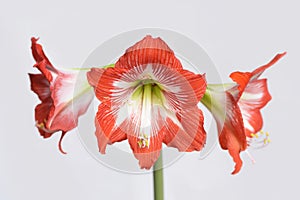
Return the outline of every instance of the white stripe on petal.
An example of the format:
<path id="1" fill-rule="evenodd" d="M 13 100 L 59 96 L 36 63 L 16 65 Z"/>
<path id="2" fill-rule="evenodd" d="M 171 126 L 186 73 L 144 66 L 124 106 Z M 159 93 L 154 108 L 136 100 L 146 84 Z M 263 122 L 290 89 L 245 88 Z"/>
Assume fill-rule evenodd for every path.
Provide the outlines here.
<path id="1" fill-rule="evenodd" d="M 260 99 L 262 98 L 264 94 L 262 93 L 254 93 L 244 92 L 241 97 L 242 99 L 249 100 L 255 100 Z"/>

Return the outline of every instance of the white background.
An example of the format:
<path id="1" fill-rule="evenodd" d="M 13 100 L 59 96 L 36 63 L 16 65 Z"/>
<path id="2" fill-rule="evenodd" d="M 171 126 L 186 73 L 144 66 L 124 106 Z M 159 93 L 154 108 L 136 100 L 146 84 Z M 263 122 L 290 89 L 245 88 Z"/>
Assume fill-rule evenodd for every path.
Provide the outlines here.
<path id="1" fill-rule="evenodd" d="M 226 200 L 251 199 L 300 199 L 299 182 L 300 178 L 299 145 L 300 138 L 298 129 L 299 123 L 299 62 L 300 30 L 299 25 L 300 13 L 297 1 L 261 1 L 255 0 L 246 2 L 229 0 L 225 1 L 138 1 L 129 0 L 125 1 L 85 1 L 80 3 L 75 1 L 9 1 L 0 3 L 0 85 L 1 89 L 0 110 L 0 200 L 39 200 L 67 199 L 80 200 L 113 199 L 149 200 L 153 199 L 152 182 L 152 174 L 140 175 L 133 175 L 117 172 L 103 166 L 93 159 L 82 146 L 76 131 L 70 132 L 65 138 L 63 145 L 68 154 L 64 156 L 57 151 L 58 134 L 47 140 L 42 139 L 34 126 L 34 115 L 33 110 L 38 101 L 37 96 L 31 91 L 27 72 L 37 72 L 31 67 L 34 63 L 30 49 L 30 38 L 34 36 L 39 37 L 51 61 L 57 66 L 75 67 L 81 65 L 89 54 L 100 44 L 113 36 L 125 31 L 147 27 L 155 27 L 169 29 L 182 33 L 201 45 L 213 60 L 225 81 L 230 80 L 226 77 L 234 70 L 251 71 L 256 67 L 269 61 L 277 52 L 288 51 L 287 56 L 263 75 L 268 78 L 269 89 L 273 97 L 272 101 L 263 109 L 264 123 L 264 130 L 270 132 L 272 143 L 264 150 L 252 152 L 257 162 L 254 166 L 245 154 L 242 154 L 244 165 L 240 173 L 235 176 L 229 175 L 234 165 L 229 154 L 218 147 L 204 160 L 200 160 L 197 153 L 186 154 L 183 158 L 165 170 L 165 199 L 171 200 L 192 199 L 222 199 Z"/>

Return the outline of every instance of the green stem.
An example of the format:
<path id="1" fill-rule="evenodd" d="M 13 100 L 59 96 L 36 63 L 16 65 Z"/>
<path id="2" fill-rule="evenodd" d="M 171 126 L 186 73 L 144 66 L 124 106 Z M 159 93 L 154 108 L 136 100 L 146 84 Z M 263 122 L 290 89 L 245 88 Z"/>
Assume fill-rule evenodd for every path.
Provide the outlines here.
<path id="1" fill-rule="evenodd" d="M 71 68 L 71 70 L 83 71 L 90 70 L 92 69 L 90 68 Z M 115 64 L 111 64 L 107 65 L 99 67 L 94 67 L 97 68 L 105 68 L 103 69 L 111 68 L 115 66 Z"/>
<path id="2" fill-rule="evenodd" d="M 211 98 L 209 92 L 209 90 L 207 89 L 203 96 L 201 100 L 201 103 L 204 105 L 211 111 L 212 104 L 211 103 Z"/>
<path id="3" fill-rule="evenodd" d="M 162 151 L 161 154 L 155 164 L 153 170 L 154 188 L 154 200 L 162 200 L 164 199 L 164 195 L 163 178 L 163 166 Z"/>

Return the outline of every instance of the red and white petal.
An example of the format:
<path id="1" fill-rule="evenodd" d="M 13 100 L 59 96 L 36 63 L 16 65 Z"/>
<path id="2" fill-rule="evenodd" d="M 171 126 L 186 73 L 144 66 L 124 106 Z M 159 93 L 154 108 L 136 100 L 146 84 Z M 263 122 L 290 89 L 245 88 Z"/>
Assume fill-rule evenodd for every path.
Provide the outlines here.
<path id="1" fill-rule="evenodd" d="M 243 119 L 239 108 L 232 95 L 228 92 L 226 92 L 226 115 L 224 125 L 220 125 L 217 127 L 222 127 L 222 131 L 221 129 L 219 137 L 219 142 L 222 148 L 223 149 L 228 150 L 230 154 L 233 158 L 235 163 L 236 163 L 235 170 L 231 174 L 235 174 L 239 172 L 241 168 L 242 164 L 242 162 L 239 156 L 239 153 L 247 148 L 247 144 L 246 137 L 244 131 Z"/>
<path id="2" fill-rule="evenodd" d="M 176 58 L 174 53 L 162 39 L 158 38 L 153 38 L 150 36 L 146 36 L 146 37 L 128 49 L 127 49 L 125 54 L 121 57 L 119 59 L 115 65 L 115 68 L 126 68 L 131 69 L 138 66 L 148 64 L 159 64 L 176 69 L 182 69 L 182 66 L 179 60 Z"/>
<path id="3" fill-rule="evenodd" d="M 139 160 L 139 164 L 141 168 L 150 169 L 154 164 L 160 155 L 162 146 L 162 134 L 157 134 L 156 136 L 150 137 L 148 141 L 147 141 L 150 145 L 141 146 L 140 141 L 141 143 L 141 138 L 135 136 L 129 135 L 128 136 L 128 141 L 130 145 L 135 157 Z"/>
<path id="4" fill-rule="evenodd" d="M 36 106 L 35 109 L 35 114 L 36 126 L 38 129 L 40 133 L 40 135 L 46 138 L 50 137 L 56 130 L 49 130 L 46 126 L 46 122 L 47 122 L 50 111 L 53 109 L 53 102 L 51 98 L 48 98 L 41 103 Z"/>
<path id="5" fill-rule="evenodd" d="M 149 111 L 143 111 L 148 108 L 142 107 L 140 113 L 136 110 L 138 112 L 132 112 L 129 117 L 126 121 L 123 126 L 121 124 L 120 129 L 125 131 L 127 134 L 128 141 L 135 156 L 139 160 L 139 164 L 141 168 L 150 169 L 154 164 L 158 158 L 162 147 L 162 143 L 163 135 L 162 128 L 165 123 L 164 111 L 160 106 L 156 106 L 152 105 Z"/>
<path id="6" fill-rule="evenodd" d="M 194 91 L 195 94 L 193 96 L 195 95 L 198 101 L 199 102 L 202 98 L 206 90 L 207 85 L 206 82 L 205 74 L 203 75 L 198 74 L 194 74 L 194 73 L 187 70 L 180 70 L 180 74 L 186 79 Z"/>
<path id="7" fill-rule="evenodd" d="M 230 74 L 230 78 L 235 82 L 237 83 L 237 86 L 234 87 L 228 90 L 233 96 L 236 101 L 238 101 L 240 97 L 244 91 L 248 84 L 252 76 L 250 72 L 234 72 Z"/>
<path id="8" fill-rule="evenodd" d="M 50 88 L 53 101 L 55 109 L 51 110 L 47 123 L 47 128 L 53 130 L 61 130 L 66 132 L 76 127 L 78 123 L 79 116 L 85 113 L 93 98 L 93 93 L 92 89 L 88 83 L 84 74 L 72 73 L 64 73 L 60 72 L 55 80 L 53 84 Z"/>
<path id="9" fill-rule="evenodd" d="M 240 106 L 247 106 L 253 108 L 263 108 L 271 99 L 272 98 L 268 90 L 267 83 L 267 79 L 258 79 L 260 80 L 255 80 L 250 82 L 245 89 L 239 101 Z"/>
<path id="10" fill-rule="evenodd" d="M 96 132 L 95 132 L 98 142 L 99 151 L 104 155 L 107 144 L 111 144 L 115 142 L 121 141 L 126 139 L 127 137 L 126 133 L 119 127 L 118 127 L 116 123 L 117 119 L 117 116 L 114 110 L 111 109 L 111 107 L 105 104 L 101 103 L 98 107 L 98 111 L 96 115 L 95 122 L 96 128 Z M 120 126 L 125 128 L 127 124 L 124 120 Z"/>
<path id="11" fill-rule="evenodd" d="M 43 101 L 50 97 L 51 97 L 50 87 L 50 83 L 49 82 L 45 77 L 43 74 L 29 74 L 29 76 L 31 84 L 31 90 L 36 93 L 41 101 Z"/>
<path id="12" fill-rule="evenodd" d="M 130 74 L 127 69 L 106 68 L 108 69 L 103 69 L 104 71 L 96 69 L 93 69 L 89 72 L 87 74 L 88 79 L 90 83 L 94 88 L 96 97 L 103 103 L 111 104 L 111 102 L 114 102 L 114 105 L 119 106 L 126 101 L 124 98 L 129 96 L 133 91 L 136 79 L 134 79 L 138 74 Z"/>
<path id="13" fill-rule="evenodd" d="M 36 106 L 35 111 L 35 115 L 36 125 L 41 135 L 45 138 L 49 137 L 51 136 L 53 132 L 49 130 L 46 129 L 46 122 L 48 118 L 49 113 L 53 106 L 53 102 L 51 98 L 50 85 L 49 81 L 46 79 L 44 75 L 40 74 L 29 74 L 29 76 L 31 84 L 31 90 L 37 94 L 42 103 Z"/>
<path id="14" fill-rule="evenodd" d="M 267 80 L 265 79 L 258 79 L 260 80 L 255 80 L 250 82 L 247 86 L 238 103 L 239 106 L 243 117 L 246 134 L 249 137 L 251 133 L 255 133 L 261 130 L 263 123 L 262 117 L 260 111 L 260 109 L 264 107 L 271 99 L 271 95 L 269 93 L 267 86 Z"/>
<path id="15" fill-rule="evenodd" d="M 129 47 L 126 51 L 126 53 L 143 49 L 147 48 L 150 49 L 158 49 L 170 52 L 173 52 L 169 47 L 162 39 L 158 37 L 159 38 L 153 38 L 152 36 L 148 35 L 147 35 L 140 41 L 135 44 L 131 47 Z"/>
<path id="16" fill-rule="evenodd" d="M 185 110 L 179 115 L 180 126 L 178 126 L 176 122 L 169 118 L 166 119 L 166 124 L 162 130 L 164 134 L 163 142 L 168 146 L 177 148 L 180 152 L 200 151 L 203 147 L 205 143 L 206 139 L 206 133 L 203 127 L 204 120 L 203 115 L 201 110 L 195 107 L 193 110 Z"/>
<path id="17" fill-rule="evenodd" d="M 247 137 L 251 137 L 251 134 L 254 133 L 254 134 L 261 130 L 263 125 L 263 119 L 261 114 L 260 109 L 252 109 L 248 107 L 244 107 L 243 110 L 241 109 L 244 125 L 245 130 L 245 134 Z"/>
<path id="18" fill-rule="evenodd" d="M 87 73 L 87 77 L 88 81 L 91 86 L 96 88 L 97 86 L 98 88 L 98 84 L 102 75 L 105 70 L 104 68 L 90 68 L 92 69 L 88 72 Z"/>
<path id="19" fill-rule="evenodd" d="M 39 40 L 35 38 L 31 38 L 32 46 L 31 45 L 32 53 L 32 54 L 36 62 L 37 63 L 33 66 L 36 67 L 37 67 L 47 79 L 50 83 L 53 79 L 53 77 L 52 73 L 58 73 L 58 72 L 53 66 L 49 60 L 46 56 L 41 45 L 37 43 L 37 40 Z"/>
<path id="20" fill-rule="evenodd" d="M 46 60 L 48 65 L 52 66 L 52 65 L 49 60 L 46 56 L 41 45 L 37 43 L 37 42 L 39 38 L 35 38 L 33 37 L 31 38 L 32 46 L 31 44 L 32 54 L 36 62 L 38 62 L 38 63 L 44 60 Z"/>
<path id="21" fill-rule="evenodd" d="M 101 153 L 105 152 L 106 145 L 128 138 L 129 143 L 135 156 L 139 161 L 140 167 L 148 169 L 151 168 L 159 156 L 162 144 L 162 135 L 160 132 L 164 124 L 162 110 L 159 106 L 151 104 L 154 102 L 147 102 L 152 105 L 145 105 L 141 98 L 140 102 L 136 101 L 133 105 L 126 105 L 123 107 L 127 107 L 127 114 L 125 119 L 120 117 L 122 108 L 115 110 L 105 104 L 99 105 L 96 122 L 97 129 L 96 134 L 98 141 L 99 148 Z"/>

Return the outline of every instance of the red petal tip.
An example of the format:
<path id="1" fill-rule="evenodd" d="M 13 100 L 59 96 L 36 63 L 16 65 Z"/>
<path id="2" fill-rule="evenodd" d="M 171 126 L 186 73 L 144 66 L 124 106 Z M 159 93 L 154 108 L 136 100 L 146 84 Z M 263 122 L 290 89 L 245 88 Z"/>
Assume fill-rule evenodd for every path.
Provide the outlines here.
<path id="1" fill-rule="evenodd" d="M 284 56 L 288 53 L 286 52 L 282 52 L 284 53 L 278 53 L 270 62 L 271 65 L 274 64 Z"/>
<path id="2" fill-rule="evenodd" d="M 62 145 L 62 140 L 64 137 L 66 133 L 67 132 L 62 132 L 62 134 L 59 141 L 58 148 L 59 146 L 59 151 L 63 154 L 68 154 L 63 150 Z"/>
<path id="3" fill-rule="evenodd" d="M 235 166 L 235 168 L 233 172 L 230 174 L 235 175 L 241 170 L 242 164 L 243 163 L 237 163 Z"/>
<path id="4" fill-rule="evenodd" d="M 282 52 L 284 53 L 280 53 L 277 55 L 284 56 L 288 53 L 286 52 Z"/>
<path id="5" fill-rule="evenodd" d="M 32 43 L 36 43 L 39 39 L 39 36 L 38 38 L 32 37 L 31 38 Z"/>

